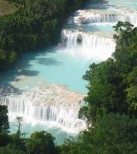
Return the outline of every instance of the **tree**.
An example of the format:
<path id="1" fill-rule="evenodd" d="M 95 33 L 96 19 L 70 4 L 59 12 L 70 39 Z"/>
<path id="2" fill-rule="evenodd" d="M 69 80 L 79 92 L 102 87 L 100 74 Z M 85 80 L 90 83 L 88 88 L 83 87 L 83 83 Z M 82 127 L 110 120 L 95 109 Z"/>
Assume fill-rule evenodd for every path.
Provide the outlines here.
<path id="1" fill-rule="evenodd" d="M 7 116 L 8 111 L 7 106 L 1 105 L 0 106 L 0 132 L 5 131 L 7 132 L 9 128 L 8 115 Z"/>
<path id="2" fill-rule="evenodd" d="M 122 21 L 118 21 L 118 22 L 114 27 L 113 25 L 114 30 L 118 33 L 122 31 L 122 26 L 123 28 L 124 24 Z"/>
<path id="3" fill-rule="evenodd" d="M 44 153 L 49 154 L 57 154 L 57 150 L 53 141 L 55 139 L 51 136 L 52 135 L 44 131 L 39 131 L 41 132 L 36 132 L 32 134 L 31 133 L 31 137 L 27 139 L 26 144 L 27 152 L 30 154 L 46 154 Z"/>
<path id="4" fill-rule="evenodd" d="M 75 139 L 70 139 L 66 140 L 64 144 L 59 146 L 59 150 L 60 154 L 82 154 L 81 151 L 82 153 L 80 146 L 81 145 L 77 142 L 73 140 Z"/>
<path id="5" fill-rule="evenodd" d="M 89 130 L 82 133 L 80 137 L 81 143 L 81 152 L 82 150 L 87 152 L 87 154 L 132 154 L 136 154 L 137 152 L 137 146 L 136 148 L 137 140 L 137 119 L 131 119 L 129 116 L 110 113 L 111 114 L 106 115 L 99 119 L 98 120 L 94 126 L 89 128 Z"/>
<path id="6" fill-rule="evenodd" d="M 130 23 L 126 21 L 125 22 L 119 21 L 118 22 L 114 27 L 113 25 L 114 30 L 118 33 L 122 32 L 124 30 L 128 32 L 131 31 L 134 26 L 135 25 L 133 25 Z"/>
<path id="7" fill-rule="evenodd" d="M 19 137 L 20 139 L 21 133 L 21 127 L 22 125 L 23 117 L 19 117 L 19 116 L 16 118 L 18 125 L 17 124 L 18 129 L 16 134 L 18 139 Z"/>
<path id="8" fill-rule="evenodd" d="M 25 152 L 24 152 L 17 147 L 17 146 L 13 144 L 10 144 L 4 147 L 0 147 L 0 154 L 25 154 Z"/>
<path id="9" fill-rule="evenodd" d="M 15 51 L 11 51 L 9 57 L 9 63 L 12 64 L 16 61 L 17 57 L 17 53 Z"/>
<path id="10" fill-rule="evenodd" d="M 6 61 L 6 59 L 7 55 L 5 51 L 1 49 L 0 52 L 0 61 Z"/>
<path id="11" fill-rule="evenodd" d="M 0 132 L 0 147 L 5 146 L 10 143 L 12 142 L 12 138 L 6 133 L 8 132 Z"/>

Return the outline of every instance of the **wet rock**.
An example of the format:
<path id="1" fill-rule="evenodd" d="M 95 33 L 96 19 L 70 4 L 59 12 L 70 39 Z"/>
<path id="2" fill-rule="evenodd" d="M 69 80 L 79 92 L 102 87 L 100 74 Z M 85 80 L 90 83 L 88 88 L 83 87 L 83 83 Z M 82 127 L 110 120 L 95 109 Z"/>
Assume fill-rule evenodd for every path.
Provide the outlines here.
<path id="1" fill-rule="evenodd" d="M 80 45 L 82 41 L 82 37 L 81 34 L 78 34 L 77 39 L 77 41 Z"/>

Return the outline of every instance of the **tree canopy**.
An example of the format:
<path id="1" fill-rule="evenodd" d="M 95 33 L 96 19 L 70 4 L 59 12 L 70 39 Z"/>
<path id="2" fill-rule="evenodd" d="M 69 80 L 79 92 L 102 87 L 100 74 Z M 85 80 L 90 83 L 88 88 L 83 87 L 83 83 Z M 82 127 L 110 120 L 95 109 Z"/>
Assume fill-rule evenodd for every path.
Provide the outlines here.
<path id="1" fill-rule="evenodd" d="M 109 113 L 113 112 L 114 113 L 126 114 L 132 117 L 137 117 L 137 97 L 136 93 L 137 89 L 137 82 L 136 78 L 137 68 L 137 28 L 127 22 L 118 22 L 118 24 L 113 28 L 116 30 L 117 34 L 115 34 L 116 44 L 116 49 L 114 53 L 113 52 L 113 57 L 99 64 L 92 64 L 89 68 L 91 69 L 82 77 L 87 80 L 88 80 L 89 84 L 88 85 L 88 91 L 89 89 L 88 95 L 85 99 L 89 104 L 89 108 L 91 108 L 92 112 L 92 118 L 94 119 L 98 113 L 103 114 L 103 112 Z"/>
<path id="2" fill-rule="evenodd" d="M 32 154 L 57 154 L 57 150 L 53 141 L 54 139 L 51 134 L 48 133 L 44 131 L 40 131 L 42 132 L 36 132 L 32 134 L 30 138 L 26 141 L 26 145 L 27 153 Z"/>

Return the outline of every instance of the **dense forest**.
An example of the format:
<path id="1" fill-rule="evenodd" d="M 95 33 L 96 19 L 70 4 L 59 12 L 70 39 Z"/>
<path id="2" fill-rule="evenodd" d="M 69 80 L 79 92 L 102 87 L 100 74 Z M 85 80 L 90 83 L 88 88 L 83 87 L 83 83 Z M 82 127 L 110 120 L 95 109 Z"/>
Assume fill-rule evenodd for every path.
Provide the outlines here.
<path id="1" fill-rule="evenodd" d="M 44 131 L 38 132 L 33 133 L 30 138 L 23 138 L 21 130 L 21 124 L 22 118 L 20 117 L 17 118 L 18 124 L 18 129 L 16 134 L 9 135 L 9 126 L 6 106 L 0 106 L 0 154 L 16 154 L 14 153 L 23 154 L 136 154 L 137 152 L 137 85 L 137 28 L 127 22 L 123 22 L 119 21 L 116 26 L 113 27 L 116 32 L 114 38 L 117 44 L 116 49 L 112 57 L 105 61 L 98 64 L 94 64 L 90 65 L 89 69 L 83 77 L 84 79 L 88 81 L 88 93 L 85 99 L 88 105 L 81 108 L 79 114 L 79 118 L 84 118 L 87 122 L 88 128 L 84 131 L 79 134 L 77 141 L 72 139 L 68 139 L 63 145 L 57 146 L 54 143 L 54 138 L 48 133 Z"/>
<path id="2" fill-rule="evenodd" d="M 13 1 L 16 5 L 18 9 L 14 13 L 0 16 L 0 70 L 4 70 L 10 66 L 10 65 L 14 64 L 16 60 L 23 52 L 30 51 L 35 51 L 38 49 L 44 48 L 48 46 L 56 44 L 60 37 L 60 33 L 62 26 L 65 21 L 66 18 L 75 10 L 79 8 L 85 4 L 85 1 L 81 0 L 44 0 L 38 1 L 40 0 L 34 0 L 32 4 L 32 0 L 9 0 L 9 2 L 13 3 Z"/>

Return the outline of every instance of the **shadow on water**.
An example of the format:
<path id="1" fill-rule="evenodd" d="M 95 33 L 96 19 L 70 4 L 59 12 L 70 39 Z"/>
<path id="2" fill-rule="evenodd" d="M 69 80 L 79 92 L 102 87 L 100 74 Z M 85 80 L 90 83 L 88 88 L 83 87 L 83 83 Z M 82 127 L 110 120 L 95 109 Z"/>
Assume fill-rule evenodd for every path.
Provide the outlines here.
<path id="1" fill-rule="evenodd" d="M 58 61 L 52 58 L 37 58 L 39 64 L 40 64 L 48 66 L 57 65 L 61 65 L 61 62 Z"/>
<path id="2" fill-rule="evenodd" d="M 36 76 L 40 73 L 38 71 L 30 70 L 22 70 L 21 74 L 25 76 Z"/>
<path id="3" fill-rule="evenodd" d="M 31 61 L 35 61 L 36 60 L 38 64 L 47 65 L 47 66 L 56 65 L 60 65 L 61 63 L 57 61 L 52 58 L 42 58 L 42 56 L 44 56 L 48 54 L 49 53 L 53 53 L 54 55 L 55 51 L 55 48 L 53 47 L 51 48 L 45 49 L 40 51 L 32 52 L 25 53 L 25 54 L 20 57 L 14 66 L 15 67 L 13 67 L 9 70 L 4 72 L 0 72 L 0 85 L 4 83 L 6 85 L 12 86 L 11 83 L 11 82 L 18 81 L 20 80 L 20 76 L 24 76 L 31 77 L 38 76 L 39 72 L 40 71 L 34 70 L 33 69 L 33 65 L 32 67 Z"/>
<path id="4" fill-rule="evenodd" d="M 12 85 L 8 84 L 9 85 L 3 84 L 0 83 L 0 99 L 2 94 L 2 96 L 7 96 L 11 94 L 21 95 L 23 91 L 24 90 L 22 90 L 18 88 L 16 88 Z"/>

